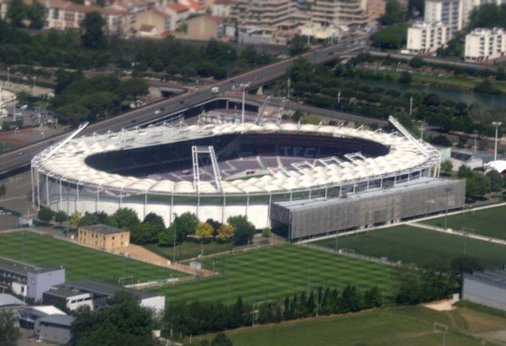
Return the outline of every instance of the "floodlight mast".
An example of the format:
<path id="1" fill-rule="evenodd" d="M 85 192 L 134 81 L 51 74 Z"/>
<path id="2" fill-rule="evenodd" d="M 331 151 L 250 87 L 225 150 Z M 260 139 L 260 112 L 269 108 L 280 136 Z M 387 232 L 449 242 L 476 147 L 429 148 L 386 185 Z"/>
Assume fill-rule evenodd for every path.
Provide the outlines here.
<path id="1" fill-rule="evenodd" d="M 495 128 L 495 137 L 494 154 L 494 161 L 497 161 L 497 157 L 498 143 L 498 130 L 499 128 L 502 124 L 502 122 L 492 122 L 492 124 Z"/>

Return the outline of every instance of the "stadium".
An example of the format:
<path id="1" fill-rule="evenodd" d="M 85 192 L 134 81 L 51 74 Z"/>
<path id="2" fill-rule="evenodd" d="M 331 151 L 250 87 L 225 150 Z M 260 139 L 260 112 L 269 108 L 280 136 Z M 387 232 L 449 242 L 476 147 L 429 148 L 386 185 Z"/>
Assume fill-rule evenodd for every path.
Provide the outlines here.
<path id="1" fill-rule="evenodd" d="M 245 215 L 258 229 L 271 225 L 271 206 L 277 203 L 341 198 L 367 191 L 380 191 L 405 183 L 439 176 L 440 155 L 429 145 L 414 138 L 395 119 L 390 118 L 398 132 L 390 133 L 338 126 L 306 125 L 291 123 L 239 123 L 180 125 L 167 125 L 75 138 L 70 138 L 45 150 L 33 158 L 31 167 L 34 205 L 45 206 L 68 213 L 103 211 L 110 214 L 121 207 L 132 208 L 142 218 L 150 212 L 163 216 L 168 224 L 175 215 L 190 211 L 203 220 L 210 218 L 223 222 L 230 216 Z"/>

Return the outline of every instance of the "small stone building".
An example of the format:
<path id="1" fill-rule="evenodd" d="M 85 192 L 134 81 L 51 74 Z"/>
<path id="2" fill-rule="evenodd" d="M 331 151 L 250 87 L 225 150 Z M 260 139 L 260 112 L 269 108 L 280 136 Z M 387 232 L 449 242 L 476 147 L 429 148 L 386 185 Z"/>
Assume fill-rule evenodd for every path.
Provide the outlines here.
<path id="1" fill-rule="evenodd" d="M 129 247 L 130 239 L 130 232 L 128 231 L 108 226 L 99 224 L 100 225 L 84 226 L 79 228 L 78 233 L 78 243 L 88 246 L 106 250 L 111 250 L 117 248 Z"/>

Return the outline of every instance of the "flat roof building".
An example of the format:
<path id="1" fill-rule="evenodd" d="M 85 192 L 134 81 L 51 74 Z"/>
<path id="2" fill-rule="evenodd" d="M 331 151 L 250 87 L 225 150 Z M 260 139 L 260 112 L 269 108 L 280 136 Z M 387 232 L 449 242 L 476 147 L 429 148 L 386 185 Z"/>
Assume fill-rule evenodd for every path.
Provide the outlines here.
<path id="1" fill-rule="evenodd" d="M 496 59 L 503 56 L 506 51 L 506 33 L 503 29 L 499 28 L 488 29 L 484 28 L 477 28 L 466 35 L 465 42 L 465 60 L 471 62 L 476 62 Z"/>
<path id="2" fill-rule="evenodd" d="M 88 246 L 105 250 L 110 250 L 118 248 L 128 247 L 130 242 L 130 232 L 128 231 L 112 227 L 106 225 L 98 224 L 100 225 L 84 226 L 79 228 L 78 233 L 78 243 Z"/>
<path id="3" fill-rule="evenodd" d="M 357 229 L 396 222 L 418 216 L 430 214 L 446 210 L 458 209 L 463 207 L 465 198 L 465 180 L 458 180 L 423 178 L 411 182 L 407 181 L 403 182 L 395 181 L 384 182 L 381 190 L 373 190 L 360 192 L 341 190 L 339 198 L 318 198 L 311 200 L 273 203 L 271 207 L 271 219 L 273 230 L 291 240 L 319 236 L 339 231 Z"/>
<path id="4" fill-rule="evenodd" d="M 472 274 L 464 274 L 463 281 L 463 287 L 462 291 L 463 299 L 476 303 L 488 306 L 497 309 L 506 310 L 506 269 L 497 269 L 495 270 L 487 270 L 483 272 L 476 272 Z"/>
<path id="5" fill-rule="evenodd" d="M 61 268 L 49 268 L 39 267 L 25 263 L 11 260 L 6 258 L 0 257 L 0 288 L 6 289 L 11 291 L 15 294 L 21 296 L 31 298 L 37 301 L 41 300 L 43 292 L 47 290 L 52 286 L 65 282 L 65 269 Z"/>
<path id="6" fill-rule="evenodd" d="M 419 22 L 414 24 L 407 30 L 407 48 L 410 53 L 415 54 L 425 54 L 434 52 L 441 47 L 444 47 L 451 38 L 450 27 L 442 22 L 431 23 Z"/>
<path id="7" fill-rule="evenodd" d="M 165 308 L 165 297 L 158 295 L 140 291 L 117 285 L 91 280 L 79 280 L 77 281 L 67 282 L 54 288 L 57 289 L 71 290 L 76 292 L 85 293 L 91 293 L 93 296 L 93 308 L 98 309 L 110 305 L 116 293 L 121 292 L 125 292 L 131 295 L 139 302 L 140 306 L 148 308 L 158 313 L 162 312 Z"/>

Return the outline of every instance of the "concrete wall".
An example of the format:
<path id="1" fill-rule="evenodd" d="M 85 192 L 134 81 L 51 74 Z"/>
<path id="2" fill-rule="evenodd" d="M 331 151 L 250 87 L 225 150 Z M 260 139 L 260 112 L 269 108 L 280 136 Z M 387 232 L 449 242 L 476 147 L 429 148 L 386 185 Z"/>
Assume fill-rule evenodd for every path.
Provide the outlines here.
<path id="1" fill-rule="evenodd" d="M 27 296 L 37 301 L 43 300 L 42 299 L 43 292 L 48 291 L 51 287 L 65 282 L 65 269 L 54 269 L 56 270 L 41 272 L 31 272 L 27 273 Z"/>

